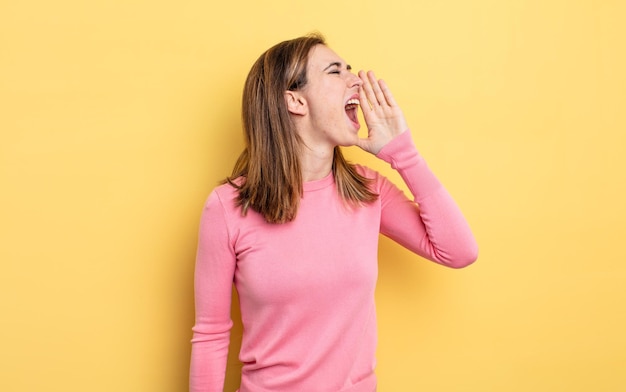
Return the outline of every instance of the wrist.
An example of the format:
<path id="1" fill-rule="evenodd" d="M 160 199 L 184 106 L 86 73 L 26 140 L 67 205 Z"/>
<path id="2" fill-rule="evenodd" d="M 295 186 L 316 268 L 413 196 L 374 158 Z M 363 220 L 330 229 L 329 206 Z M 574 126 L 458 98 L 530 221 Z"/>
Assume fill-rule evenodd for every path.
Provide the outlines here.
<path id="1" fill-rule="evenodd" d="M 375 154 L 378 158 L 383 160 L 391 165 L 394 169 L 398 169 L 407 165 L 405 163 L 409 163 L 419 158 L 419 154 L 414 144 L 410 130 L 411 129 L 407 129 L 396 136 L 381 148 L 378 153 Z"/>

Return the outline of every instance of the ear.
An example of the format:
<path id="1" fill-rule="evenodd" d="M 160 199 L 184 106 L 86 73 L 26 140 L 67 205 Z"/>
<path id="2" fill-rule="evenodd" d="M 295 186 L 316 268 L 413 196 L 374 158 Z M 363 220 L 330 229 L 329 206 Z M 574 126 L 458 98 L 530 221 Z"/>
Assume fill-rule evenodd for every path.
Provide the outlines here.
<path id="1" fill-rule="evenodd" d="M 296 91 L 286 90 L 284 95 L 286 103 L 287 109 L 291 114 L 303 116 L 307 113 L 307 104 L 305 99 Z"/>

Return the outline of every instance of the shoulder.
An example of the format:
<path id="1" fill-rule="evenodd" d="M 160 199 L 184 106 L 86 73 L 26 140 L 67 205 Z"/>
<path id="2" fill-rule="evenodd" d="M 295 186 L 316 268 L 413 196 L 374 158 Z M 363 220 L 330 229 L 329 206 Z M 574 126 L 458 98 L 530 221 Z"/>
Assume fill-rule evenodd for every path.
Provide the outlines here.
<path id="1" fill-rule="evenodd" d="M 403 191 L 387 177 L 377 171 L 365 166 L 356 164 L 355 167 L 358 173 L 364 177 L 371 181 L 370 184 L 370 188 L 376 192 L 382 199 L 386 199 L 391 195 L 395 195 L 399 193 L 403 193 Z"/>
<path id="2" fill-rule="evenodd" d="M 212 190 L 211 194 L 216 194 L 221 198 L 225 198 L 229 199 L 232 198 L 236 198 L 238 194 L 238 190 L 235 186 L 228 182 L 226 182 L 218 185 Z M 243 182 L 239 179 L 235 180 L 235 184 L 239 185 Z"/>
<path id="3" fill-rule="evenodd" d="M 375 170 L 363 165 L 358 164 L 354 164 L 355 169 L 357 173 L 370 181 L 370 187 L 375 191 L 379 193 L 384 184 L 388 182 L 387 178 Z"/>
<path id="4" fill-rule="evenodd" d="M 376 182 L 379 182 L 385 179 L 385 177 L 375 170 L 370 168 L 369 167 L 358 164 L 354 164 L 357 173 L 366 178 L 370 180 L 372 180 Z"/>
<path id="5" fill-rule="evenodd" d="M 238 189 L 231 184 L 227 182 L 215 187 L 210 193 L 205 203 L 205 209 L 221 209 L 227 214 L 237 209 L 237 205 Z"/>
<path id="6" fill-rule="evenodd" d="M 355 170 L 356 168 L 357 173 L 367 178 L 372 179 L 376 178 L 377 177 L 381 175 L 376 171 L 366 166 L 365 166 L 358 164 L 354 164 Z"/>

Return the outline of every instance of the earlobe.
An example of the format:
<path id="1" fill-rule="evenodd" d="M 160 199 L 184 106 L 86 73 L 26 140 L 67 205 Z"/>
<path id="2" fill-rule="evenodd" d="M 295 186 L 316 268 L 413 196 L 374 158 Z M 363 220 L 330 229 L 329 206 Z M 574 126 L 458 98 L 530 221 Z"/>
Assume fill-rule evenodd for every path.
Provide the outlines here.
<path id="1" fill-rule="evenodd" d="M 306 100 L 299 94 L 295 91 L 288 90 L 284 93 L 286 104 L 288 111 L 292 114 L 301 116 L 306 114 L 307 109 Z"/>

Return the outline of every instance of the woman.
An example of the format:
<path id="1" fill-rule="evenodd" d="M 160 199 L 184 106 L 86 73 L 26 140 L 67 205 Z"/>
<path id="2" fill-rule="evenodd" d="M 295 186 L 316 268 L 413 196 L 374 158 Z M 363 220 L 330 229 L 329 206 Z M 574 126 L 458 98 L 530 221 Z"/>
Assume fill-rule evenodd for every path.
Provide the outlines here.
<path id="1" fill-rule="evenodd" d="M 233 281 L 239 295 L 244 332 L 239 357 L 243 364 L 240 391 L 339 392 L 370 392 L 376 390 L 375 366 L 376 328 L 374 293 L 377 276 L 377 245 L 380 232 L 419 255 L 446 266 L 460 269 L 477 258 L 477 247 L 467 223 L 454 202 L 429 169 L 415 148 L 404 117 L 386 84 L 371 72 L 352 74 L 350 66 L 324 44 L 322 36 L 312 35 L 277 44 L 261 55 L 249 73 L 243 92 L 243 123 L 247 145 L 226 183 L 217 187 L 208 198 L 201 220 L 195 277 L 196 323 L 193 329 L 190 391 L 222 391 L 229 343 L 231 296 Z M 346 163 L 338 146 L 358 146 L 387 162 L 400 173 L 414 197 L 413 202 L 385 178 L 366 167 Z M 368 130 L 368 138 L 359 138 L 358 106 L 362 111 Z"/>

